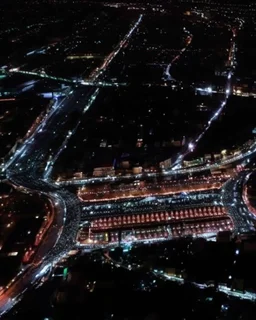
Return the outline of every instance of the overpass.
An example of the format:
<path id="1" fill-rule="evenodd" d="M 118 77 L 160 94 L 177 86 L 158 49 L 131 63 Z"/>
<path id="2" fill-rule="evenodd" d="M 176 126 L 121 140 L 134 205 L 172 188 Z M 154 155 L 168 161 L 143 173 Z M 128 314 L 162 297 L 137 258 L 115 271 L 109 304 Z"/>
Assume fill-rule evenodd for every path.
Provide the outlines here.
<path id="1" fill-rule="evenodd" d="M 59 77 L 47 74 L 45 72 L 35 71 L 30 71 L 20 70 L 15 68 L 5 71 L 7 75 L 10 74 L 21 74 L 28 75 L 41 78 L 62 82 L 69 84 L 79 85 L 86 86 L 108 87 L 113 87 L 126 86 L 129 84 L 127 83 L 114 82 L 100 81 L 86 81 L 78 79 L 74 79 L 76 80 L 60 77 Z"/>

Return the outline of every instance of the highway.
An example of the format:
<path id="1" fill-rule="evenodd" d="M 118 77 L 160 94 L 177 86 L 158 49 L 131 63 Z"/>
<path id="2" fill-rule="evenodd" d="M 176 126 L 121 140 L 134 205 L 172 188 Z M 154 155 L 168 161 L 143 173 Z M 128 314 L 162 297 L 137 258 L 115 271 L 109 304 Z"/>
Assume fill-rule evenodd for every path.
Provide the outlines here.
<path id="1" fill-rule="evenodd" d="M 26 177 L 19 176 L 9 178 L 14 185 L 21 185 L 27 190 L 44 194 L 50 198 L 55 203 L 55 212 L 52 225 L 46 233 L 42 242 L 36 252 L 31 265 L 23 271 L 21 270 L 17 278 L 13 279 L 0 296 L 0 315 L 4 314 L 18 302 L 25 290 L 36 283 L 39 279 L 43 277 L 48 270 L 63 256 L 75 246 L 75 238 L 78 231 L 80 219 L 80 212 L 81 210 L 79 202 L 75 196 L 64 190 L 55 190 L 56 187 L 44 181 L 37 180 L 33 177 Z"/>
<path id="2" fill-rule="evenodd" d="M 3 169 L 7 172 L 7 176 L 26 171 L 30 173 L 39 174 L 38 169 L 39 171 L 43 163 L 45 166 L 49 159 L 56 160 L 55 154 L 56 155 L 61 147 L 63 148 L 63 141 L 68 142 L 67 137 L 67 131 L 70 137 L 76 129 L 82 114 L 89 109 L 97 95 L 99 89 L 91 88 L 88 90 L 78 90 L 71 92 L 66 98 L 57 100 L 49 112 L 41 122 L 30 137 L 26 140 L 24 142 L 4 165 Z"/>
<path id="3" fill-rule="evenodd" d="M 255 231 L 255 216 L 250 212 L 243 199 L 243 189 L 246 182 L 246 178 L 248 175 L 248 170 L 240 173 L 236 176 L 227 181 L 224 185 L 221 192 L 222 193 L 221 200 L 223 204 L 227 209 L 234 223 L 236 233 L 242 233 Z"/>
<path id="4" fill-rule="evenodd" d="M 56 240 L 56 232 L 63 223 L 63 211 L 57 209 L 59 212 L 54 213 L 53 227 L 46 234 L 44 240 L 44 245 L 39 247 L 39 248 L 35 254 L 33 261 L 33 263 L 30 267 L 22 268 L 16 278 L 12 279 L 10 283 L 5 287 L 4 292 L 0 297 L 0 315 L 4 314 L 7 311 L 19 300 L 20 293 L 24 293 L 26 289 L 30 287 L 37 279 L 36 275 L 39 271 L 37 267 L 41 262 L 47 251 L 55 244 Z M 52 201 L 60 201 L 56 200 L 56 196 L 51 195 L 50 197 Z"/>
<path id="5" fill-rule="evenodd" d="M 26 192 L 32 192 L 43 194 L 51 199 L 55 205 L 55 209 L 52 223 L 40 245 L 35 252 L 32 263 L 25 268 L 21 268 L 16 277 L 12 279 L 8 285 L 4 288 L 0 294 L 0 316 L 9 311 L 22 297 L 24 292 L 30 287 L 36 285 L 41 278 L 64 256 L 75 246 L 77 233 L 79 228 L 81 212 L 81 207 L 79 199 L 73 194 L 51 182 L 50 177 L 51 169 L 58 157 L 79 125 L 83 114 L 85 114 L 92 105 L 99 92 L 99 88 L 94 87 L 84 89 L 78 88 L 73 91 L 70 90 L 64 99 L 57 99 L 49 111 L 34 130 L 32 134 L 27 135 L 27 139 L 23 143 L 5 163 L 3 169 L 9 182 L 20 190 Z M 141 14 L 114 52 L 112 57 L 105 63 L 100 73 L 95 79 L 106 70 L 107 67 L 114 58 L 125 45 L 141 21 L 142 16 Z"/>
<path id="6" fill-rule="evenodd" d="M 0 315 L 8 311 L 19 299 L 21 292 L 36 282 L 64 255 L 74 247 L 75 241 L 79 226 L 81 210 L 79 200 L 72 194 L 65 190 L 59 188 L 49 180 L 44 180 L 40 169 L 42 164 L 45 165 L 48 155 L 49 145 L 51 146 L 52 139 L 54 132 L 59 140 L 65 141 L 65 133 L 62 128 L 68 120 L 67 115 L 75 109 L 81 114 L 87 110 L 97 89 L 92 89 L 86 94 L 79 91 L 69 94 L 63 101 L 57 101 L 43 121 L 38 126 L 34 132 L 15 153 L 12 157 L 6 164 L 5 169 L 8 180 L 15 186 L 18 186 L 20 190 L 44 194 L 52 199 L 55 204 L 55 213 L 52 225 L 47 232 L 40 246 L 36 252 L 32 263 L 26 271 L 22 272 L 17 279 L 12 280 L 0 297 Z M 60 144 L 55 147 L 57 155 L 59 147 L 64 145 Z M 77 122 L 76 120 L 73 127 L 76 128 Z"/>
<path id="7" fill-rule="evenodd" d="M 43 175 L 45 166 L 50 154 L 54 160 L 59 152 L 59 148 L 63 147 L 63 141 L 67 142 L 66 139 L 67 134 L 65 130 L 69 131 L 75 130 L 81 115 L 88 110 L 93 101 L 98 89 L 92 88 L 88 90 L 70 92 L 66 98 L 62 100 L 57 100 L 48 113 L 30 136 L 25 140 L 23 144 L 5 164 L 4 168 L 9 182 L 16 186 L 21 190 L 40 193 L 45 195 L 52 199 L 55 204 L 55 213 L 53 218 L 53 222 L 36 252 L 32 264 L 24 271 L 20 270 L 18 277 L 11 280 L 10 284 L 6 287 L 0 296 L 0 315 L 4 314 L 17 303 L 22 296 L 22 292 L 34 284 L 62 257 L 74 247 L 75 241 L 79 226 L 81 209 L 78 199 L 72 194 L 65 190 L 59 188 L 48 179 L 43 180 Z M 70 123 L 69 118 L 75 110 L 77 113 L 77 118 Z"/>

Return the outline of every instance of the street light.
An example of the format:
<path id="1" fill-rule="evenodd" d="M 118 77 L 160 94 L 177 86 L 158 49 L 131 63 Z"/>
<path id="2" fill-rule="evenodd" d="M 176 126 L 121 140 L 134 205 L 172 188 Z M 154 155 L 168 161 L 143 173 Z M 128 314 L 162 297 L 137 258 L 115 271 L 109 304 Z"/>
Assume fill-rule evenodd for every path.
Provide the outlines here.
<path id="1" fill-rule="evenodd" d="M 192 152 L 193 151 L 195 147 L 193 143 L 189 143 L 188 147 L 190 152 Z"/>

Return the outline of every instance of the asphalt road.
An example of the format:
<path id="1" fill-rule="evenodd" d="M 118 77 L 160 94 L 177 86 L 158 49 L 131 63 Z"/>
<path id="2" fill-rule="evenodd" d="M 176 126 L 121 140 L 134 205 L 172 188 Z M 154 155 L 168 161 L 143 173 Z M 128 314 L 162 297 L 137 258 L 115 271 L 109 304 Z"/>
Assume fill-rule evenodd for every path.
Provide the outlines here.
<path id="1" fill-rule="evenodd" d="M 236 176 L 226 182 L 222 189 L 222 194 L 221 198 L 224 205 L 227 209 L 230 215 L 233 220 L 235 227 L 235 231 L 238 233 L 250 232 L 255 231 L 254 222 L 255 222 L 255 218 L 251 212 L 248 209 L 246 205 L 243 200 L 242 196 L 243 192 L 244 183 L 246 183 L 246 177 L 248 174 L 248 170 L 240 173 Z"/>

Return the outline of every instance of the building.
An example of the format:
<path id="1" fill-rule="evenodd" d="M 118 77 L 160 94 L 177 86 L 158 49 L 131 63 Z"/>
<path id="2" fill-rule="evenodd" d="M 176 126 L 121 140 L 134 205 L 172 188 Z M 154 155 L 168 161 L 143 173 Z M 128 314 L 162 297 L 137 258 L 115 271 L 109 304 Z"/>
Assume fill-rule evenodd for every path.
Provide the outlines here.
<path id="1" fill-rule="evenodd" d="M 204 156 L 204 160 L 207 162 L 211 162 L 212 160 L 212 155 L 210 154 L 205 154 Z"/>
<path id="2" fill-rule="evenodd" d="M 169 169 L 171 166 L 172 162 L 171 158 L 168 159 L 159 163 L 160 168 L 163 170 Z"/>
<path id="3" fill-rule="evenodd" d="M 204 159 L 202 158 L 198 158 L 190 161 L 183 161 L 184 168 L 185 167 L 187 167 L 200 165 L 204 163 Z"/>
<path id="4" fill-rule="evenodd" d="M 133 174 L 141 174 L 143 172 L 143 168 L 140 166 L 136 166 L 135 168 L 134 166 L 132 170 Z"/>
<path id="5" fill-rule="evenodd" d="M 104 167 L 94 168 L 93 173 L 93 175 L 94 177 L 113 176 L 115 175 L 115 171 L 113 166 L 108 166 L 110 167 Z"/>

